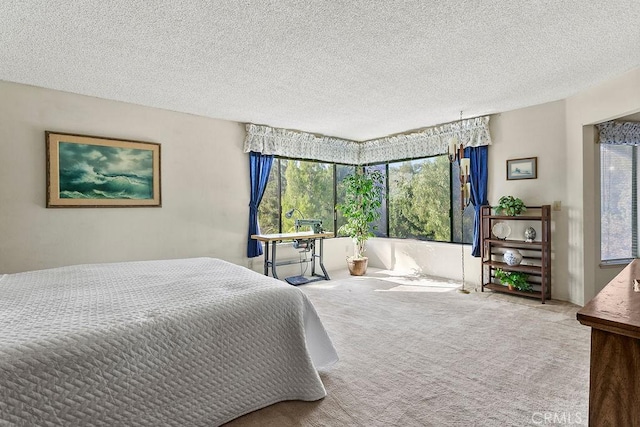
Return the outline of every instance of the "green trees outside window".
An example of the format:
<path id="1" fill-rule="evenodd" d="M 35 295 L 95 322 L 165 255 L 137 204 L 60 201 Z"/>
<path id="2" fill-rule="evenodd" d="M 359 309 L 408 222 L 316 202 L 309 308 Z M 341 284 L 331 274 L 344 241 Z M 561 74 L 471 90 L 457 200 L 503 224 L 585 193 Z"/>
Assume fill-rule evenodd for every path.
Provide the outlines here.
<path id="1" fill-rule="evenodd" d="M 334 177 L 337 173 L 341 178 L 354 170 L 353 166 L 336 165 L 318 162 L 287 159 L 275 159 L 265 193 L 259 209 L 260 232 L 264 234 L 293 232 L 295 218 L 307 218 L 322 219 L 324 230 L 334 231 L 334 209 L 336 195 L 334 191 Z M 284 214 L 291 209 L 295 209 L 291 218 L 286 218 Z M 344 198 L 344 191 L 338 184 L 338 190 Z"/>
<path id="2" fill-rule="evenodd" d="M 375 236 L 382 237 L 409 238 L 447 242 L 461 242 L 461 219 L 464 225 L 464 242 L 471 243 L 473 235 L 473 206 L 468 207 L 461 218 L 460 205 L 460 192 L 456 165 L 449 162 L 446 155 L 368 166 L 365 168 L 378 170 L 384 177 L 383 200 L 380 219 L 376 224 Z M 354 166 L 288 159 L 275 159 L 266 191 L 259 209 L 259 218 L 261 233 L 293 232 L 295 218 L 318 218 L 323 220 L 323 229 L 335 232 L 344 222 L 341 213 L 335 210 L 335 205 L 343 202 L 345 192 L 341 180 L 355 170 Z M 292 218 L 285 218 L 285 212 L 297 208 Z"/>
<path id="3" fill-rule="evenodd" d="M 393 237 L 426 240 L 449 241 L 451 237 L 450 207 L 450 195 L 451 191 L 449 179 L 450 162 L 447 157 L 441 156 L 431 158 L 415 160 L 389 164 L 389 235 Z"/>

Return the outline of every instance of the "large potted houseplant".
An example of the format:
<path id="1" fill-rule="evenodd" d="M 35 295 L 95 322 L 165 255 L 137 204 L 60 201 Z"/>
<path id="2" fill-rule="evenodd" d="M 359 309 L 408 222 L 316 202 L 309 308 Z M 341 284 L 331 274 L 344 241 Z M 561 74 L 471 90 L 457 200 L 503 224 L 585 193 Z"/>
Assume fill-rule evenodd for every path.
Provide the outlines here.
<path id="1" fill-rule="evenodd" d="M 338 229 L 338 234 L 347 234 L 354 242 L 354 255 L 347 258 L 347 263 L 351 275 L 361 276 L 366 273 L 368 258 L 363 255 L 366 241 L 375 235 L 371 231 L 376 228 L 373 224 L 380 218 L 381 213 L 383 176 L 378 170 L 361 170 L 353 174 L 347 175 L 342 181 L 345 188 L 345 202 L 337 206 L 347 222 Z"/>

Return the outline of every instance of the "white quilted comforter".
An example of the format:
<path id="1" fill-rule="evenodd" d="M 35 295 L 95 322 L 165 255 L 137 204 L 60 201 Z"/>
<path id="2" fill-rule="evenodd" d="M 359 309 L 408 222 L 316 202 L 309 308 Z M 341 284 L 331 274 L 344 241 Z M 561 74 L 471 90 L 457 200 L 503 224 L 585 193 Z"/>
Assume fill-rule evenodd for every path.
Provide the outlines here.
<path id="1" fill-rule="evenodd" d="M 84 265 L 0 276 L 0 425 L 129 426 L 216 426 L 249 412 L 283 400 L 318 400 L 327 394 L 316 370 L 338 360 L 335 351 L 312 305 L 299 289 L 241 267 L 217 259 L 196 259 Z"/>

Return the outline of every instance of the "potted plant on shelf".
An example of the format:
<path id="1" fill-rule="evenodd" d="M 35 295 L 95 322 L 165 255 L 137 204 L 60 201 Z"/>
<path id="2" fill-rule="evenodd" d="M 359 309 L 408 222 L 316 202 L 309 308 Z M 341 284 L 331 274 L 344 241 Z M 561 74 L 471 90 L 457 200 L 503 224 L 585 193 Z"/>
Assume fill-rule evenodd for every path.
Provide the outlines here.
<path id="1" fill-rule="evenodd" d="M 527 210 L 522 200 L 518 198 L 511 196 L 502 196 L 499 200 L 499 204 L 495 207 L 497 215 L 504 214 L 510 216 L 515 216 Z"/>
<path id="2" fill-rule="evenodd" d="M 515 290 L 531 292 L 532 290 L 531 284 L 528 283 L 527 280 L 528 275 L 524 273 L 520 272 L 506 272 L 498 267 L 495 272 L 495 276 L 503 285 L 507 285 L 509 290 Z"/>
<path id="3" fill-rule="evenodd" d="M 345 202 L 337 206 L 347 222 L 339 228 L 338 233 L 348 235 L 354 242 L 354 255 L 347 258 L 350 274 L 358 276 L 365 274 L 368 262 L 368 258 L 363 255 L 366 241 L 375 235 L 371 232 L 376 227 L 372 225 L 380 218 L 381 213 L 383 176 L 379 171 L 374 170 L 360 171 L 346 176 L 342 181 L 345 188 Z"/>

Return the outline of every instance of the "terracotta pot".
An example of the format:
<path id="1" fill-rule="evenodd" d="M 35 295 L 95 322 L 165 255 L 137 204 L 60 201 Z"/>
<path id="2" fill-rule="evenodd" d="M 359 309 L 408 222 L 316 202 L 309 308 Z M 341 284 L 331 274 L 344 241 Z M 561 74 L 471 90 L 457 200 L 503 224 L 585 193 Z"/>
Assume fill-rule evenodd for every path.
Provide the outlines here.
<path id="1" fill-rule="evenodd" d="M 511 284 L 506 285 L 508 286 L 508 290 L 512 291 L 514 290 L 514 286 Z"/>
<path id="2" fill-rule="evenodd" d="M 359 259 L 347 258 L 347 262 L 350 274 L 354 276 L 361 276 L 365 274 L 367 269 L 368 261 L 368 257 L 364 257 Z"/>

